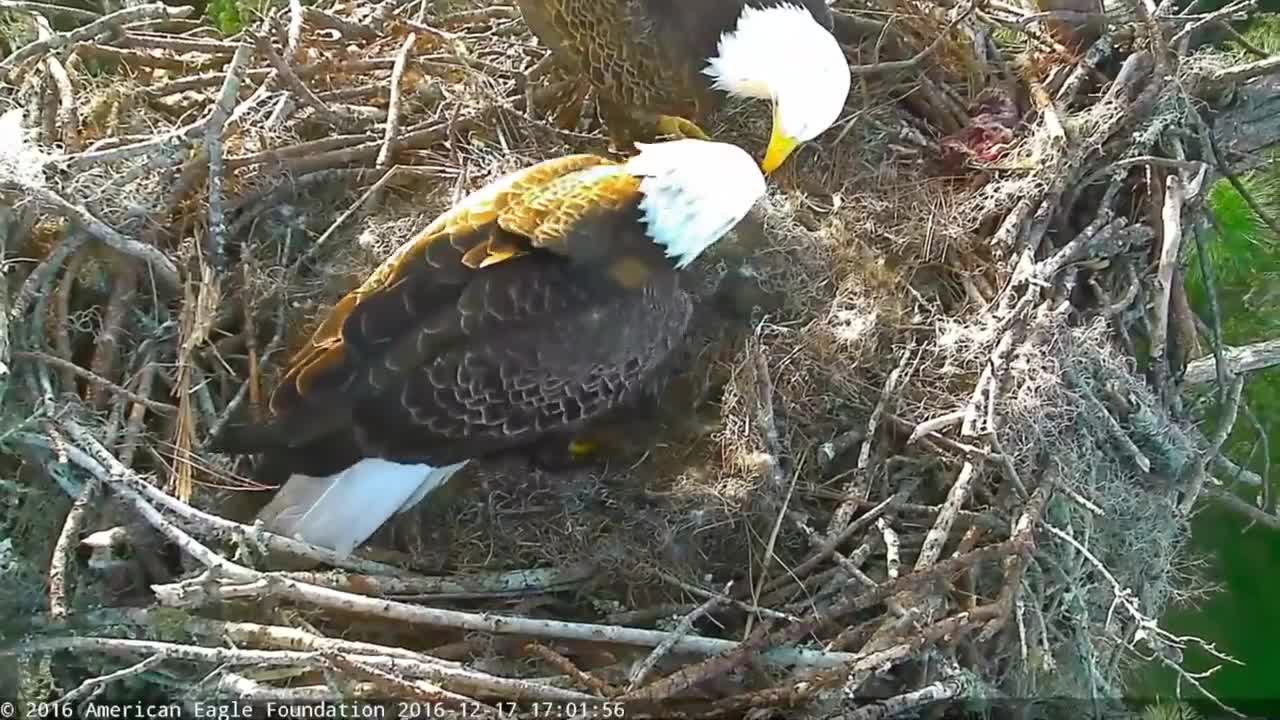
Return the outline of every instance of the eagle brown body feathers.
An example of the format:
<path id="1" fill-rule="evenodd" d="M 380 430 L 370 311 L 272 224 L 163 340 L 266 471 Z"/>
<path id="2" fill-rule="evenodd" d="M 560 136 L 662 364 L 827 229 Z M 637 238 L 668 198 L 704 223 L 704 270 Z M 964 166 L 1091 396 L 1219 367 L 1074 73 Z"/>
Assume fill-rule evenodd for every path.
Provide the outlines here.
<path id="1" fill-rule="evenodd" d="M 639 211 L 639 180 L 603 158 L 583 154 L 540 163 L 488 186 L 437 219 L 384 262 L 365 283 L 342 299 L 295 357 L 271 400 L 273 419 L 268 425 L 234 427 L 217 444 L 226 451 L 265 453 L 258 479 L 279 482 L 294 472 L 315 477 L 335 473 L 364 457 L 441 466 L 568 434 L 628 403 L 657 376 L 670 352 L 682 337 L 692 309 L 671 262 L 645 234 Z"/>
<path id="2" fill-rule="evenodd" d="M 551 49 L 557 61 L 571 71 L 585 77 L 596 92 L 604 121 L 613 136 L 624 141 L 652 139 L 644 117 L 667 115 L 700 122 L 719 100 L 704 72 L 708 59 L 716 55 L 720 35 L 733 29 L 745 6 L 764 7 L 788 4 L 788 0 L 516 0 L 527 23 L 536 36 Z M 805 7 L 823 27 L 831 28 L 833 20 L 824 0 L 790 0 L 789 4 Z"/>

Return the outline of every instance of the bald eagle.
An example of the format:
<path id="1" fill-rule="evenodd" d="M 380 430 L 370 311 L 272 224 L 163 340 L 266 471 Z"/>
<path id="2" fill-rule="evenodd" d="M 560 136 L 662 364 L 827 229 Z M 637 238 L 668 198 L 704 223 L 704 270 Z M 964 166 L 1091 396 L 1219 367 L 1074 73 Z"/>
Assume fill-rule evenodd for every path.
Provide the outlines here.
<path id="1" fill-rule="evenodd" d="M 817 136 L 837 120 L 849 93 L 851 76 L 847 60 L 832 33 L 832 15 L 824 0 L 516 0 L 528 25 L 537 37 L 552 50 L 556 60 L 583 77 L 595 89 L 603 118 L 616 145 L 627 146 L 635 136 L 647 140 L 659 135 L 706 137 L 695 124 L 718 102 L 718 92 L 773 101 L 773 129 L 762 167 L 767 174 L 778 168 L 798 145 Z"/>
<path id="2" fill-rule="evenodd" d="M 340 300 L 292 362 L 270 400 L 271 418 L 264 423 L 232 426 L 211 444 L 222 452 L 262 454 L 254 475 L 285 484 L 259 516 L 269 529 L 348 555 L 394 514 L 408 510 L 470 460 L 571 435 L 630 402 L 656 378 L 684 336 L 692 303 L 679 284 L 678 272 L 734 227 L 765 192 L 764 177 L 748 153 L 729 144 L 686 139 L 641 146 L 637 155 L 622 162 L 584 153 L 545 161 L 503 177 L 465 198 L 393 253 L 362 285 Z"/>

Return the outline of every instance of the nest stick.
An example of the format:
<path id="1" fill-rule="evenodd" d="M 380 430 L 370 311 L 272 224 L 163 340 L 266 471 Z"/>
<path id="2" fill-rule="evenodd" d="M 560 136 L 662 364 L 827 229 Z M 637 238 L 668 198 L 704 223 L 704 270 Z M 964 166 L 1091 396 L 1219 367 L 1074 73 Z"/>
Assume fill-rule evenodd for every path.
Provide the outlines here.
<path id="1" fill-rule="evenodd" d="M 1229 387 L 1222 415 L 1218 420 L 1218 426 L 1210 440 L 1209 447 L 1202 452 L 1198 459 L 1191 464 L 1191 471 L 1180 507 L 1185 514 L 1190 512 L 1199 496 L 1206 476 L 1206 468 L 1221 451 L 1235 425 L 1240 408 L 1245 376 L 1236 376 Z"/>
<path id="2" fill-rule="evenodd" d="M 1219 69 L 1212 73 L 1208 81 L 1212 84 L 1227 82 L 1232 83 L 1242 83 L 1255 78 L 1280 72 L 1280 55 L 1274 55 L 1249 63 L 1234 65 Z"/>
<path id="3" fill-rule="evenodd" d="M 1246 12 L 1256 7 L 1256 0 L 1238 0 L 1203 16 L 1179 30 L 1169 41 L 1169 45 L 1176 46 L 1196 32 L 1203 28 L 1240 13 Z"/>
<path id="4" fill-rule="evenodd" d="M 106 481 L 134 507 L 155 528 L 186 552 L 221 577 L 244 584 L 239 586 L 181 583 L 153 588 L 164 604 L 183 606 L 196 600 L 266 594 L 340 612 L 352 613 L 402 622 L 501 634 L 512 634 L 654 647 L 669 638 L 671 633 L 622 627 L 492 615 L 429 608 L 362 596 L 307 584 L 278 575 L 263 574 L 221 557 L 166 519 L 126 480 L 133 475 L 76 422 L 66 418 L 61 422 L 73 440 L 88 451 L 69 445 L 68 456 L 77 464 Z M 842 654 L 792 648 L 779 648 L 762 656 L 763 661 L 773 664 L 836 665 L 849 659 Z M 681 637 L 672 647 L 676 651 L 711 655 L 721 651 L 746 652 L 749 645 L 711 638 Z"/>
<path id="5" fill-rule="evenodd" d="M 670 637 L 671 633 L 615 626 L 516 617 L 430 608 L 378 598 L 373 598 L 302 583 L 280 575 L 255 573 L 238 567 L 236 576 L 249 578 L 243 584 L 203 587 L 186 583 L 156 587 L 157 594 L 165 604 L 184 606 L 194 602 L 267 595 L 334 611 L 381 618 L 402 623 L 538 638 L 600 642 L 653 648 Z M 842 655 L 797 648 L 780 648 L 760 658 L 769 665 L 836 665 L 848 659 Z M 742 644 L 722 639 L 685 636 L 677 640 L 673 648 L 675 652 L 708 655 L 742 649 Z"/>
<path id="6" fill-rule="evenodd" d="M 185 619 L 184 628 L 193 634 L 216 640 L 224 640 L 237 646 L 246 647 L 311 652 L 325 651 L 361 655 L 379 656 L 462 670 L 464 665 L 410 650 L 381 644 L 326 637 L 299 628 L 248 622 L 225 621 L 196 616 Z M 124 620 L 140 626 L 152 626 L 162 621 L 168 611 L 158 608 L 125 608 L 118 611 Z M 104 625 L 120 622 L 114 610 L 102 618 Z"/>
<path id="7" fill-rule="evenodd" d="M 66 601 L 66 573 L 67 563 L 79 540 L 79 532 L 89 505 L 95 498 L 101 486 L 101 480 L 93 476 L 83 487 L 80 494 L 75 500 L 65 519 L 54 548 L 50 563 L 48 596 L 50 617 L 56 621 L 64 620 L 70 611 Z"/>
<path id="8" fill-rule="evenodd" d="M 53 50 L 96 37 L 104 33 L 128 23 L 159 18 L 182 18 L 192 13 L 194 9 L 186 6 L 172 7 L 157 3 L 125 8 L 101 17 L 68 33 L 58 33 L 45 38 L 38 39 L 12 53 L 0 63 L 0 70 L 6 71 L 12 80 L 12 71 L 28 59 Z"/>
<path id="9" fill-rule="evenodd" d="M 920 630 L 911 639 L 888 648 L 857 654 L 856 659 L 839 668 L 806 672 L 774 688 L 729 698 L 715 703 L 713 707 L 716 712 L 726 714 L 749 707 L 792 704 L 807 698 L 837 682 L 848 682 L 851 676 L 894 667 L 919 654 L 925 648 L 944 639 L 958 639 L 994 616 L 996 609 L 992 603 L 942 619 Z"/>
<path id="10" fill-rule="evenodd" d="M 1202 494 L 1212 499 L 1251 522 L 1255 522 L 1270 529 L 1280 531 L 1280 516 L 1247 502 L 1226 489 L 1213 486 L 1203 487 Z"/>
<path id="11" fill-rule="evenodd" d="M 172 414 L 178 410 L 175 406 L 145 397 L 94 373 L 74 363 L 40 351 L 16 351 L 11 354 L 16 359 L 43 363 L 67 371 L 115 394 L 120 395 L 132 401 L 164 414 Z"/>
<path id="12" fill-rule="evenodd" d="M 1051 534 L 1071 546 L 1080 553 L 1101 577 L 1110 585 L 1116 606 L 1122 607 L 1138 626 L 1144 629 L 1143 636 L 1147 645 L 1154 651 L 1154 655 L 1161 660 L 1184 680 L 1190 683 L 1209 699 L 1229 713 L 1238 717 L 1244 716 L 1223 704 L 1217 697 L 1206 689 L 1195 677 L 1167 658 L 1162 651 L 1164 645 L 1178 640 L 1161 628 L 1155 620 L 1147 617 L 1138 605 L 1135 594 L 1120 583 L 1111 571 L 1088 548 L 1072 535 L 1049 523 L 1045 523 L 1041 526 Z"/>
<path id="13" fill-rule="evenodd" d="M 67 152 L 78 152 L 81 147 L 79 132 L 80 121 L 72 82 L 62 61 L 51 53 L 44 58 L 45 68 L 57 92 L 58 109 L 56 119 L 60 131 L 59 136 Z M 42 14 L 32 13 L 40 39 L 48 39 L 53 36 L 53 32 L 46 18 Z"/>
<path id="14" fill-rule="evenodd" d="M 1165 181 L 1162 215 L 1163 229 L 1156 281 L 1156 293 L 1151 324 L 1151 359 L 1155 384 L 1162 396 L 1167 398 L 1168 390 L 1165 384 L 1169 369 L 1166 351 L 1169 322 L 1169 310 L 1174 273 L 1179 261 L 1179 252 L 1183 236 L 1181 215 L 1184 196 L 1181 179 L 1175 174 L 1170 174 Z"/>
<path id="15" fill-rule="evenodd" d="M 860 497 L 854 483 L 868 472 L 872 448 L 880 425 L 891 404 L 897 401 L 898 387 L 914 352 L 914 344 L 902 351 L 897 364 L 887 377 L 878 401 L 867 422 L 864 439 L 861 445 L 853 478 L 845 490 L 845 498 L 835 511 L 828 525 L 828 534 L 835 533 L 850 521 L 859 501 L 865 498 Z"/>
<path id="16" fill-rule="evenodd" d="M 357 575 L 335 571 L 315 572 L 290 572 L 283 575 L 297 581 L 359 594 L 386 597 L 412 595 L 417 599 L 459 600 L 468 598 L 503 597 L 560 591 L 581 585 L 595 574 L 596 569 L 593 563 L 583 562 L 560 567 L 516 570 L 451 576 L 393 577 L 375 575 Z"/>
<path id="17" fill-rule="evenodd" d="M 536 655 L 568 677 L 580 687 L 588 691 L 598 693 L 606 697 L 617 696 L 620 692 L 598 677 L 579 668 L 567 657 L 540 643 L 530 642 L 524 646 L 525 651 Z"/>
<path id="18" fill-rule="evenodd" d="M 225 181 L 224 172 L 222 136 L 239 94 L 242 74 L 253 54 L 253 45 L 241 44 L 237 49 L 227 69 L 225 79 L 209 117 L 205 133 L 205 150 L 207 154 L 208 170 L 208 226 L 204 251 L 205 260 L 210 266 L 220 269 L 226 265 L 225 243 L 227 227 L 225 214 L 223 186 Z"/>
<path id="19" fill-rule="evenodd" d="M 122 443 L 120 447 L 120 455 L 121 463 L 127 467 L 131 466 L 133 457 L 138 447 L 148 406 L 143 403 L 134 403 L 129 411 L 129 415 Z M 138 384 L 138 393 L 145 397 L 150 393 L 154 383 L 156 372 L 155 366 L 146 362 L 140 372 Z"/>
<path id="20" fill-rule="evenodd" d="M 286 51 L 291 57 L 295 56 L 300 46 L 302 33 L 304 25 L 304 11 L 300 0 L 289 0 L 288 5 L 289 19 L 286 36 Z"/>
<path id="21" fill-rule="evenodd" d="M 101 691 L 105 686 L 146 672 L 168 659 L 166 654 L 162 652 L 151 656 L 123 669 L 98 677 L 91 678 L 83 682 L 76 688 L 53 702 L 56 706 L 68 706 L 81 700 L 89 698 Z"/>
<path id="22" fill-rule="evenodd" d="M 712 597 L 683 617 L 669 637 L 652 650 L 646 658 L 631 673 L 626 691 L 630 693 L 643 686 L 648 676 L 662 659 L 667 655 L 678 640 L 691 632 L 695 623 L 702 617 L 711 613 L 727 600 L 727 594 L 731 590 L 733 582 L 729 581 L 719 596 Z"/>
<path id="23" fill-rule="evenodd" d="M 40 205 L 51 209 L 75 223 L 92 236 L 124 254 L 138 259 L 147 264 L 155 276 L 167 289 L 176 289 L 180 287 L 178 271 L 173 262 L 158 249 L 127 237 L 96 217 L 85 207 L 70 201 L 48 188 L 21 183 L 13 183 L 7 189 L 16 189 L 27 194 Z"/>
<path id="24" fill-rule="evenodd" d="M 929 684 L 915 690 L 892 697 L 877 700 L 874 704 L 869 704 L 858 707 L 843 717 L 847 720 L 881 720 L 898 717 L 919 716 L 924 714 L 924 708 L 930 706 L 939 707 L 942 703 L 970 696 L 977 688 L 977 683 L 957 673 L 944 679 Z"/>
<path id="25" fill-rule="evenodd" d="M 88 636 L 35 638 L 13 649 L 0 650 L 0 657 L 11 656 L 19 652 L 45 652 L 62 650 L 132 656 L 164 654 L 172 660 L 238 667 L 304 667 L 316 665 L 321 654 L 317 651 L 260 650 L 219 647 L 205 647 L 160 641 Z M 470 670 L 458 669 L 433 662 L 420 662 L 392 656 L 350 654 L 369 666 L 431 680 L 473 694 L 519 700 L 575 702 L 598 700 L 595 696 L 523 680 L 499 677 Z"/>
<path id="26" fill-rule="evenodd" d="M 410 53 L 416 41 L 416 34 L 410 33 L 406 38 L 397 54 L 390 78 L 390 91 L 385 132 L 382 146 L 379 151 L 375 163 L 378 168 L 389 168 L 396 148 L 396 143 L 400 128 L 401 106 L 401 89 L 404 73 Z"/>
<path id="27" fill-rule="evenodd" d="M 398 677 L 389 672 L 334 651 L 321 652 L 320 658 L 325 664 L 349 674 L 369 680 L 373 685 L 394 697 L 408 697 L 441 706 L 464 710 L 467 717 L 494 717 L 499 714 L 496 708 L 483 705 L 472 699 L 422 681 L 413 681 Z"/>
<path id="28" fill-rule="evenodd" d="M 53 352 L 59 358 L 69 361 L 74 357 L 71 337 L 72 331 L 70 317 L 71 296 L 77 283 L 86 253 L 82 250 L 71 255 L 61 278 L 54 290 L 54 294 L 51 300 L 53 315 L 51 326 L 48 333 L 52 335 Z M 76 393 L 75 374 L 70 368 L 63 366 L 60 373 L 60 386 L 65 393 Z"/>
<path id="29" fill-rule="evenodd" d="M 90 365 L 93 374 L 101 378 L 108 379 L 115 374 L 117 360 L 127 332 L 126 326 L 130 310 L 136 301 L 137 283 L 137 272 L 132 260 L 118 259 L 113 265 L 113 280 L 101 328 L 98 332 Z M 104 404 L 102 395 L 94 391 L 98 385 L 91 383 L 88 398 L 94 406 L 101 408 Z"/>
<path id="30" fill-rule="evenodd" d="M 61 15 L 73 21 L 86 22 L 92 22 L 101 17 L 101 13 L 74 7 L 69 7 L 52 3 L 36 2 L 21 0 L 0 0 L 0 10 L 11 10 L 24 12 L 30 14 Z"/>
<path id="31" fill-rule="evenodd" d="M 989 623 L 978 636 L 978 642 L 983 643 L 993 637 L 1003 627 L 1014 610 L 1021 591 L 1024 576 L 1036 547 L 1034 531 L 1039 523 L 1045 506 L 1055 485 L 1056 467 L 1047 473 L 1032 495 L 1014 527 L 1014 537 L 1023 543 L 1023 551 L 1010 556 L 1004 562 L 1004 584 L 995 604 L 1001 611 L 1000 615 Z"/>

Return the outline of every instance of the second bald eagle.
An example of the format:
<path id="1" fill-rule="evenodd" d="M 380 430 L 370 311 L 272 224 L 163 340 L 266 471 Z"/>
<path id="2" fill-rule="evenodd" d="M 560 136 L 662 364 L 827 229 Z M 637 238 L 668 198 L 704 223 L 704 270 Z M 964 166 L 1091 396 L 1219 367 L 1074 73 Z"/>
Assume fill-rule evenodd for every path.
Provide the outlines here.
<path id="1" fill-rule="evenodd" d="M 656 135 L 701 136 L 696 124 L 717 103 L 717 91 L 773 102 L 773 129 L 762 167 L 767 174 L 779 167 L 799 144 L 814 138 L 836 121 L 848 95 L 851 78 L 845 55 L 831 32 L 832 15 L 824 0 L 516 0 L 529 27 L 564 66 L 584 76 L 597 94 L 601 113 L 615 144 L 626 145 L 633 139 L 651 139 Z"/>

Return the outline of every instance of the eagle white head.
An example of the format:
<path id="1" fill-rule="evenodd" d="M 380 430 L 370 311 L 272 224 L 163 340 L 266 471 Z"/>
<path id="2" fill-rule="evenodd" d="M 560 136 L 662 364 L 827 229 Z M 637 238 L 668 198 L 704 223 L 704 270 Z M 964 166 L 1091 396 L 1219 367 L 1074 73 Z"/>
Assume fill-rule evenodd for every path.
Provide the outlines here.
<path id="1" fill-rule="evenodd" d="M 710 59 L 704 73 L 713 79 L 713 87 L 734 95 L 771 100 L 773 104 L 773 126 L 769 145 L 762 163 L 765 174 L 775 171 L 799 144 L 815 138 L 835 122 L 842 111 L 850 89 L 851 75 L 847 59 L 834 36 L 803 7 L 786 3 L 763 8 L 745 6 L 734 30 L 723 33 L 719 41 L 717 56 Z"/>
<path id="2" fill-rule="evenodd" d="M 691 139 L 684 139 L 654 144 L 637 143 L 638 154 L 628 160 L 624 167 L 626 172 L 641 178 L 640 191 L 643 196 L 639 204 L 649 237 L 665 248 L 665 255 L 674 261 L 677 268 L 684 268 L 737 224 L 764 193 L 766 188 L 763 174 L 749 154 L 733 144 Z"/>

